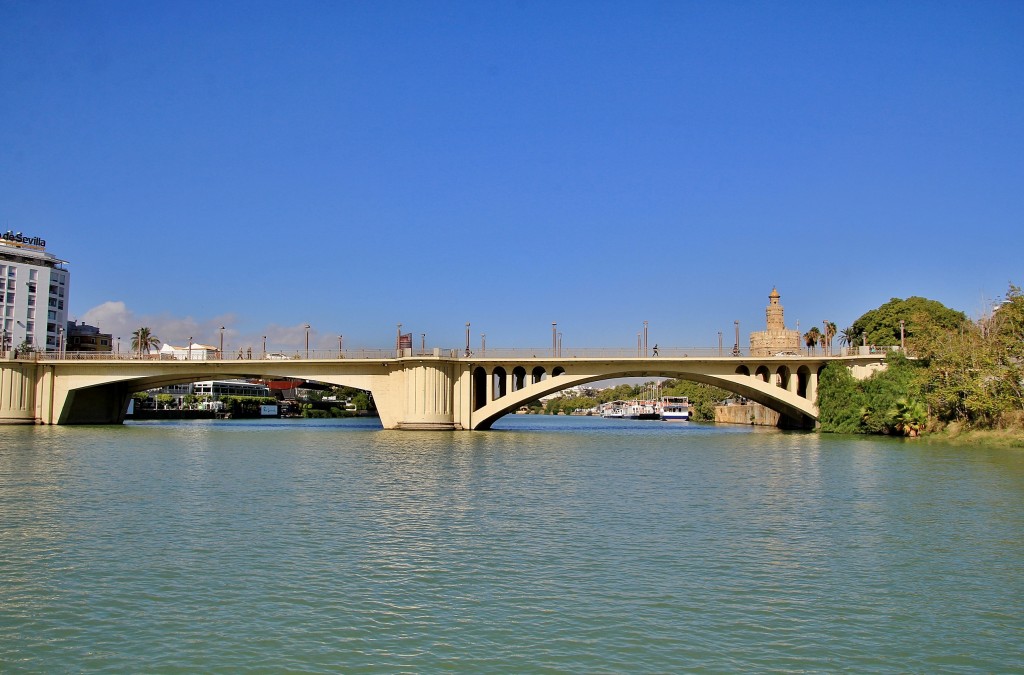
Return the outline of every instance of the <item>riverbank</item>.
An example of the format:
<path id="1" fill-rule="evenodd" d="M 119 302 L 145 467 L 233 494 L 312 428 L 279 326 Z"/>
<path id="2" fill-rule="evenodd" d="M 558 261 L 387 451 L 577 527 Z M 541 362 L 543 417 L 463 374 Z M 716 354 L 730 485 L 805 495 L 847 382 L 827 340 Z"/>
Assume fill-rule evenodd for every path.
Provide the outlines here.
<path id="1" fill-rule="evenodd" d="M 1019 448 L 1024 449 L 1024 429 L 965 429 L 955 424 L 951 424 L 942 430 L 927 434 L 922 438 L 927 441 L 933 441 L 953 443 L 959 445 L 973 445 L 996 448 Z"/>

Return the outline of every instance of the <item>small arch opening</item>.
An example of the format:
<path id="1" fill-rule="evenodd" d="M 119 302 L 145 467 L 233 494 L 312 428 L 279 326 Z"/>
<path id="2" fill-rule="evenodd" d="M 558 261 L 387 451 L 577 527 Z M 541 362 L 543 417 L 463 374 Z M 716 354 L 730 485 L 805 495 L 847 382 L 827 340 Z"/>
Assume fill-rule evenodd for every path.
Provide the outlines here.
<path id="1" fill-rule="evenodd" d="M 477 366 L 473 372 L 473 390 L 472 394 L 473 406 L 473 411 L 478 410 L 486 405 L 486 395 L 487 373 L 483 367 Z"/>
<path id="2" fill-rule="evenodd" d="M 521 366 L 517 366 L 512 370 L 511 390 L 514 392 L 524 388 L 526 381 L 526 372 L 525 368 Z"/>
<path id="3" fill-rule="evenodd" d="M 507 379 L 507 375 L 506 371 L 503 367 L 499 366 L 492 371 L 492 390 L 493 394 L 492 398 L 496 400 L 506 395 Z"/>

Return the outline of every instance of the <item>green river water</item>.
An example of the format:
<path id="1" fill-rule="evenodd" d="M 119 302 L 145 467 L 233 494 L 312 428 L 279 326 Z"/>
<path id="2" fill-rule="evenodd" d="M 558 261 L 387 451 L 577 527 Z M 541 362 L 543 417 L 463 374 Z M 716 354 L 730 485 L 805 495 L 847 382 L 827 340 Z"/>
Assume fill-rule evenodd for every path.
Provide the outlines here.
<path id="1" fill-rule="evenodd" d="M 736 427 L 593 419 L 511 416 L 490 432 L 421 433 L 379 430 L 374 420 L 299 420 L 139 423 L 116 427 L 0 427 L 0 672 L 678 673 L 789 672 L 1024 673 L 1024 452 Z"/>

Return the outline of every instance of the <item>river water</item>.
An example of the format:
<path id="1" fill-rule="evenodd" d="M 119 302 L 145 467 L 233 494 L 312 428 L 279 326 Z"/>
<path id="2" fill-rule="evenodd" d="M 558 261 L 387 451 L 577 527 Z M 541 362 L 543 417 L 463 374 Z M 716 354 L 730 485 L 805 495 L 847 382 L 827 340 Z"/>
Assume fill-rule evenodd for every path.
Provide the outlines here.
<path id="1" fill-rule="evenodd" d="M 458 433 L 381 431 L 373 420 L 298 420 L 138 423 L 117 427 L 0 427 L 0 671 L 223 672 L 739 672 L 1024 672 L 1024 452 L 748 428 L 593 419 L 510 416 L 489 432 Z"/>

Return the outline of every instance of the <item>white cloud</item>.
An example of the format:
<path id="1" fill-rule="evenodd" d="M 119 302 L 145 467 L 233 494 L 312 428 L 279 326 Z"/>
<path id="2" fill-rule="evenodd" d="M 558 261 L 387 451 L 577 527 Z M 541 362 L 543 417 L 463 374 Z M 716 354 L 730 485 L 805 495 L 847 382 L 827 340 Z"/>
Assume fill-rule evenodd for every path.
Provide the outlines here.
<path id="1" fill-rule="evenodd" d="M 226 314 L 208 318 L 180 317 L 167 314 L 151 315 L 137 315 L 122 301 L 107 301 L 88 310 L 81 317 L 81 321 L 122 339 L 121 349 L 130 349 L 131 334 L 140 327 L 147 327 L 161 342 L 179 346 L 185 346 L 191 337 L 192 342 L 219 346 L 223 327 L 224 350 L 228 354 L 252 348 L 254 352 L 262 350 L 264 335 L 268 351 L 298 352 L 304 349 L 306 336 L 305 325 L 285 326 L 270 324 L 263 330 L 256 332 L 240 330 L 234 326 L 240 321 L 236 314 Z M 309 335 L 310 349 L 337 349 L 337 335 L 321 335 L 311 328 Z"/>

